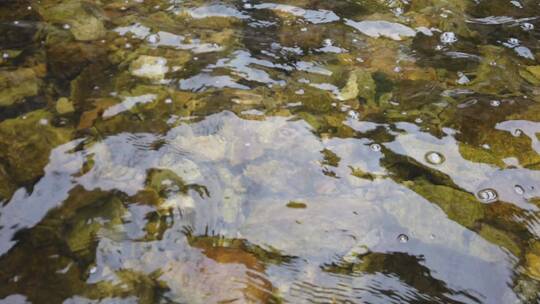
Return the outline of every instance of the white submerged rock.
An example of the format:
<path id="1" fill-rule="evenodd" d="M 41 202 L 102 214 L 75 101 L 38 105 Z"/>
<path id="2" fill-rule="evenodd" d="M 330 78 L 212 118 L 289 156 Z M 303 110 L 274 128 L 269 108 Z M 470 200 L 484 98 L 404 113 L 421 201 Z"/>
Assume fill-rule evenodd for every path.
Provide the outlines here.
<path id="1" fill-rule="evenodd" d="M 160 57 L 153 56 L 141 55 L 136 60 L 131 63 L 130 68 L 131 74 L 135 76 L 148 79 L 157 81 L 165 79 L 165 75 L 169 70 L 167 63 L 167 59 Z"/>

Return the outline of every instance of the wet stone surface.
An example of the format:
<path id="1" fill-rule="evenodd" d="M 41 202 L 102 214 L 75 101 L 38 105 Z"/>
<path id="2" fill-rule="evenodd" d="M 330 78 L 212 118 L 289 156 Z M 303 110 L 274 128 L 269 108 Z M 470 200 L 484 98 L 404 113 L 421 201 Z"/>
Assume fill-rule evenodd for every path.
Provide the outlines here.
<path id="1" fill-rule="evenodd" d="M 525 303 L 537 303 L 540 296 L 540 9 L 538 1 L 466 0 L 428 1 L 257 1 L 89 0 L 25 0 L 0 3 L 0 303 Z"/>

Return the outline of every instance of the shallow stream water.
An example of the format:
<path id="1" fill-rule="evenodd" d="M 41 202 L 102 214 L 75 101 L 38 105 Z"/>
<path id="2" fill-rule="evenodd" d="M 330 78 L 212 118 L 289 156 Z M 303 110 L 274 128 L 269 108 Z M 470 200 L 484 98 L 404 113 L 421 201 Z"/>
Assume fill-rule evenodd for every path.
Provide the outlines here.
<path id="1" fill-rule="evenodd" d="M 383 303 L 540 303 L 540 3 L 536 0 L 288 0 L 280 1 L 100 0 L 0 1 L 0 304 L 9 303 Z"/>

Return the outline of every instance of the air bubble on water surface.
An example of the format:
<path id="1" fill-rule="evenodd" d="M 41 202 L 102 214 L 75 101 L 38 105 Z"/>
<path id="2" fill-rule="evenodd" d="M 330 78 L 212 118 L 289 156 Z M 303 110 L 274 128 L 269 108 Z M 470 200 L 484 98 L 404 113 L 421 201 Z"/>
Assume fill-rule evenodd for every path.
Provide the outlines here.
<path id="1" fill-rule="evenodd" d="M 3 53 L 2 56 L 3 59 L 8 59 L 9 58 L 9 54 L 7 53 Z"/>
<path id="2" fill-rule="evenodd" d="M 62 29 L 68 30 L 72 27 L 68 24 L 64 24 L 62 27 L 64 28 Z"/>
<path id="3" fill-rule="evenodd" d="M 477 194 L 477 196 L 481 201 L 485 203 L 489 203 L 497 201 L 498 197 L 498 193 L 493 189 L 488 188 L 486 189 L 480 190 Z"/>
<path id="4" fill-rule="evenodd" d="M 520 129 L 519 128 L 515 129 L 512 133 L 512 134 L 514 137 L 518 137 L 522 135 L 523 133 L 524 132 Z"/>
<path id="5" fill-rule="evenodd" d="M 445 160 L 445 158 L 441 153 L 433 151 L 429 151 L 431 152 L 426 153 L 425 158 L 426 161 L 431 164 L 436 165 L 442 164 Z"/>
<path id="6" fill-rule="evenodd" d="M 445 44 L 450 44 L 454 43 L 458 40 L 455 34 L 456 33 L 450 32 L 443 32 L 440 37 L 440 41 Z"/>
<path id="7" fill-rule="evenodd" d="M 416 118 L 415 121 L 415 123 L 419 124 L 423 122 L 422 118 Z"/>
<path id="8" fill-rule="evenodd" d="M 163 101 L 167 104 L 171 104 L 173 102 L 171 98 L 168 98 Z"/>
<path id="9" fill-rule="evenodd" d="M 491 100 L 490 103 L 491 106 L 494 107 L 499 107 L 501 103 L 499 100 Z"/>
<path id="10" fill-rule="evenodd" d="M 409 237 L 405 234 L 400 234 L 399 236 L 398 234 L 397 240 L 401 243 L 407 243 L 409 241 Z"/>
<path id="11" fill-rule="evenodd" d="M 40 119 L 39 122 L 40 125 L 47 125 L 48 124 L 48 120 L 43 118 L 44 119 Z"/>
<path id="12" fill-rule="evenodd" d="M 532 23 L 528 23 L 526 22 L 521 24 L 521 28 L 525 31 L 530 31 L 534 29 L 534 25 Z"/>
<path id="13" fill-rule="evenodd" d="M 509 38 L 506 43 L 502 43 L 506 46 L 511 48 L 516 47 L 520 45 L 520 40 L 516 38 Z"/>
<path id="14" fill-rule="evenodd" d="M 125 46 L 125 48 L 129 49 L 132 48 L 132 44 L 128 43 L 126 43 Z"/>
<path id="15" fill-rule="evenodd" d="M 515 185 L 514 187 L 514 191 L 519 195 L 523 195 L 525 192 L 524 188 L 520 185 Z"/>
<path id="16" fill-rule="evenodd" d="M 373 151 L 377 152 L 381 151 L 381 146 L 379 144 L 375 143 L 374 143 L 370 145 L 370 149 Z"/>

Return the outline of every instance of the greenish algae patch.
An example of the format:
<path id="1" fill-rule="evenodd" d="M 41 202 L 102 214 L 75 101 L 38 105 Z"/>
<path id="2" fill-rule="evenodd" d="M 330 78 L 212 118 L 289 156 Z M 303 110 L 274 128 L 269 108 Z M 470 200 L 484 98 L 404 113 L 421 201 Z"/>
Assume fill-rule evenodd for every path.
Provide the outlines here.
<path id="1" fill-rule="evenodd" d="M 286 207 L 294 209 L 303 209 L 307 208 L 307 204 L 303 202 L 297 201 L 289 201 L 286 205 Z"/>

